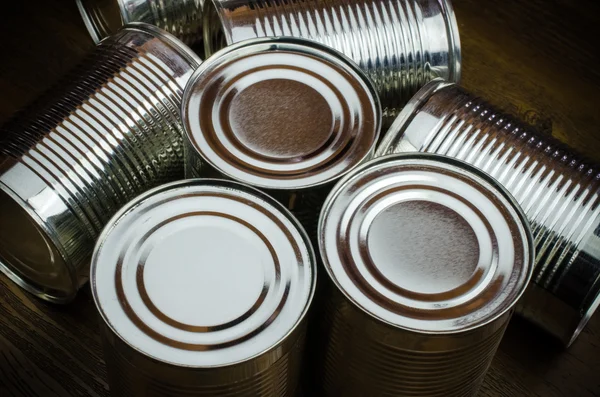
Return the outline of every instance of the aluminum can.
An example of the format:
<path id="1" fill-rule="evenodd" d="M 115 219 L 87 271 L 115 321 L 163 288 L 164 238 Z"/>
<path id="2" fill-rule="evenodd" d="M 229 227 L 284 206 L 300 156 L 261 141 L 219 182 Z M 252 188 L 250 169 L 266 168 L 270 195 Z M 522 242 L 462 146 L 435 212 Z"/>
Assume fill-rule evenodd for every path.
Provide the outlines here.
<path id="1" fill-rule="evenodd" d="M 246 41 L 229 47 L 213 55 L 194 74 L 186 88 L 182 104 L 182 117 L 186 132 L 186 174 L 191 177 L 218 175 L 236 180 L 263 189 L 283 203 L 300 218 L 311 236 L 315 234 L 320 205 L 334 182 L 373 154 L 379 137 L 381 118 L 380 104 L 372 83 L 352 61 L 328 47 L 307 40 L 294 38 L 260 38 Z"/>
<path id="2" fill-rule="evenodd" d="M 132 24 L 99 44 L 82 65 L 52 91 L 0 127 L 0 269 L 23 288 L 46 300 L 59 303 L 68 302 L 88 279 L 90 258 L 97 237 L 108 220 L 121 206 L 144 191 L 163 183 L 183 178 L 182 126 L 179 111 L 184 86 L 201 61 L 176 38 L 153 26 L 144 24 Z"/>
<path id="3" fill-rule="evenodd" d="M 468 162 L 494 177 L 511 192 L 524 210 L 532 226 L 536 247 L 536 265 L 532 284 L 517 308 L 518 312 L 555 336 L 568 346 L 576 339 L 600 303 L 600 168 L 550 136 L 541 134 L 525 123 L 507 115 L 457 85 L 435 80 L 423 88 L 410 102 L 384 138 L 378 150 L 378 155 L 416 151 L 441 154 Z"/>
<path id="4" fill-rule="evenodd" d="M 465 163 L 447 157 L 418 154 L 389 156 L 373 160 L 355 170 L 338 183 L 327 199 L 320 217 L 318 238 L 322 261 L 330 280 L 327 307 L 322 320 L 323 352 L 320 387 L 324 396 L 423 396 L 432 397 L 475 396 L 495 353 L 517 300 L 525 290 L 533 270 L 533 240 L 527 220 L 513 197 L 488 175 Z"/>
<path id="5" fill-rule="evenodd" d="M 124 25 L 133 22 L 145 22 L 156 26 L 171 33 L 188 45 L 198 45 L 202 43 L 202 8 L 203 0 L 76 0 L 78 8 L 88 31 L 93 40 L 97 43 L 104 38 L 115 33 Z"/>
<path id="6" fill-rule="evenodd" d="M 175 397 L 184 396 L 239 397 L 296 396 L 305 332 L 305 317 L 314 294 L 316 279 L 315 256 L 306 234 L 295 218 L 283 206 L 266 194 L 245 185 L 230 181 L 205 179 L 195 179 L 163 185 L 136 198 L 114 216 L 98 240 L 91 265 L 92 294 L 102 319 L 102 328 L 111 395 L 124 397 L 147 396 Z"/>
<path id="7" fill-rule="evenodd" d="M 204 24 L 204 43 L 207 57 L 220 48 L 249 38 L 272 36 L 290 36 L 306 38 L 322 43 L 343 53 L 357 63 L 374 82 L 382 103 L 384 119 L 391 121 L 407 101 L 427 82 L 436 77 L 458 82 L 460 78 L 461 54 L 458 27 L 450 0 L 268 0 L 206 0 L 203 10 Z"/>

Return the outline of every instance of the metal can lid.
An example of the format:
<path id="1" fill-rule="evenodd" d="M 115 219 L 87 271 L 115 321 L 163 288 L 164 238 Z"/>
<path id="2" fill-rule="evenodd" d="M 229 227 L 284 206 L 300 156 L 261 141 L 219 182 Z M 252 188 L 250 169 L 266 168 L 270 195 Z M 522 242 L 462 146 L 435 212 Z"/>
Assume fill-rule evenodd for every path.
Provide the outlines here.
<path id="1" fill-rule="evenodd" d="M 56 243 L 53 238 L 53 233 L 48 229 L 48 225 L 39 217 L 29 203 L 21 199 L 18 194 L 0 180 L 0 269 L 15 282 L 20 286 L 35 295 L 56 303 L 62 303 L 70 301 L 75 295 L 78 287 L 77 275 L 71 263 L 65 260 L 66 255 L 61 249 L 61 245 Z M 21 166 L 20 173 L 13 173 L 9 176 L 23 177 L 28 169 Z M 38 194 L 46 199 L 53 198 L 52 194 L 46 191 Z M 31 188 L 31 184 L 22 188 Z"/>
<path id="2" fill-rule="evenodd" d="M 267 189 L 301 189 L 325 184 L 342 176 L 373 153 L 379 134 L 381 115 L 379 100 L 371 82 L 355 64 L 341 54 L 325 46 L 306 40 L 286 37 L 248 40 L 220 51 L 204 62 L 191 78 L 183 97 L 182 114 L 188 138 L 195 150 L 210 164 L 228 177 Z"/>
<path id="3" fill-rule="evenodd" d="M 524 291 L 532 274 L 534 248 L 528 222 L 511 195 L 488 175 L 465 163 L 438 155 L 412 154 L 387 156 L 367 163 L 340 181 L 328 198 L 322 211 L 319 226 L 319 245 L 325 268 L 336 285 L 354 304 L 373 317 L 399 328 L 426 334 L 447 334 L 467 331 L 490 323 L 510 310 Z"/>
<path id="4" fill-rule="evenodd" d="M 315 260 L 307 235 L 292 215 L 273 199 L 255 189 L 233 182 L 206 179 L 175 182 L 152 190 L 132 201 L 115 216 L 103 232 L 96 246 L 91 264 L 91 282 L 94 299 L 104 321 L 123 341 L 143 354 L 159 361 L 179 366 L 199 368 L 221 367 L 249 360 L 278 346 L 295 329 L 305 316 L 313 295 L 316 281 Z"/>
<path id="5" fill-rule="evenodd" d="M 85 25 L 93 41 L 97 43 L 107 36 L 116 33 L 127 21 L 127 11 L 122 0 L 76 0 L 76 3 Z"/>

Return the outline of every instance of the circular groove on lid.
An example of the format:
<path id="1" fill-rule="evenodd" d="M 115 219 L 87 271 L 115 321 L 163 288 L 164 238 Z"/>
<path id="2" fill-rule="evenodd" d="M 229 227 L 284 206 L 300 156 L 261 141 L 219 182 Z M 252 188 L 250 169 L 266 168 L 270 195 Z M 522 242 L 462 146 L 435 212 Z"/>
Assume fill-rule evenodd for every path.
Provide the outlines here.
<path id="1" fill-rule="evenodd" d="M 273 348 L 294 330 L 305 314 L 313 294 L 315 281 L 314 256 L 306 235 L 297 222 L 284 208 L 267 196 L 253 189 L 237 183 L 213 180 L 177 182 L 155 189 L 133 201 L 111 220 L 98 242 L 92 262 L 91 277 L 94 300 L 104 320 L 118 336 L 135 349 L 157 360 L 177 365 L 196 367 L 218 367 L 246 361 Z"/>
<path id="2" fill-rule="evenodd" d="M 276 39 L 271 38 L 246 41 L 220 51 L 204 62 L 191 78 L 183 98 L 182 113 L 187 135 L 195 150 L 210 164 L 229 177 L 260 187 L 274 189 L 295 189 L 321 185 L 338 178 L 372 154 L 379 135 L 381 112 L 378 97 L 368 78 L 349 60 L 338 53 L 319 44 L 294 38 Z"/>
<path id="3" fill-rule="evenodd" d="M 327 200 L 322 212 L 319 227 L 319 241 L 321 253 L 326 269 L 338 288 L 356 305 L 374 317 L 400 328 L 427 333 L 449 333 L 466 331 L 488 323 L 510 310 L 523 292 L 531 275 L 533 263 L 533 245 L 528 223 L 513 198 L 490 177 L 464 163 L 439 156 L 419 155 L 389 156 L 375 160 L 354 171 L 336 186 Z"/>

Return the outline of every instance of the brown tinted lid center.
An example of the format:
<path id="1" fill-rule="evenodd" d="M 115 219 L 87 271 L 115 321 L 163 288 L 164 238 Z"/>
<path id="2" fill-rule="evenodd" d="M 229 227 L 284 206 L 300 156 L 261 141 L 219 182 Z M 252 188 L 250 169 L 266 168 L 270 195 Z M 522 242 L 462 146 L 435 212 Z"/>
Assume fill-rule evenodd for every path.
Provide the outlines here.
<path id="1" fill-rule="evenodd" d="M 258 82 L 249 86 L 237 93 L 229 107 L 229 122 L 234 134 L 239 141 L 250 150 L 264 156 L 284 159 L 305 157 L 318 150 L 325 145 L 332 135 L 333 115 L 325 98 L 313 88 L 303 83 L 287 79 L 272 79 Z"/>

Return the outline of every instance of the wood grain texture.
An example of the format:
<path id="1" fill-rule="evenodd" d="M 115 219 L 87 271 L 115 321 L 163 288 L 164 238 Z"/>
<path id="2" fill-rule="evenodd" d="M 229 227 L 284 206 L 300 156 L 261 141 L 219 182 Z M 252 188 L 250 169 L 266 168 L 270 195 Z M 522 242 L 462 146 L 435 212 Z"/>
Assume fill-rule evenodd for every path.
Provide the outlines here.
<path id="1" fill-rule="evenodd" d="M 600 107 L 597 98 L 600 87 L 600 58 L 595 40 L 600 39 L 600 3 L 592 0 L 453 0 L 460 27 L 463 53 L 463 84 L 471 91 L 484 97 L 501 108 L 520 117 L 575 147 L 596 161 L 600 161 Z M 22 291 L 5 277 L 0 275 L 0 396 L 109 396 L 106 373 L 101 351 L 95 310 L 88 286 L 82 290 L 73 304 L 63 307 L 44 303 Z M 56 82 L 58 78 L 74 66 L 92 46 L 72 0 L 51 0 L 6 1 L 2 8 L 0 28 L 0 123 Z M 520 318 L 513 319 L 481 390 L 480 396 L 495 397 L 535 396 L 548 397 L 581 397 L 600 396 L 600 316 L 596 316 L 573 346 L 566 351 L 552 339 Z"/>

